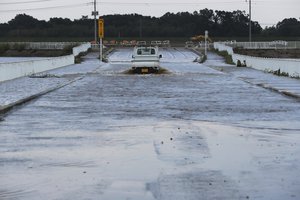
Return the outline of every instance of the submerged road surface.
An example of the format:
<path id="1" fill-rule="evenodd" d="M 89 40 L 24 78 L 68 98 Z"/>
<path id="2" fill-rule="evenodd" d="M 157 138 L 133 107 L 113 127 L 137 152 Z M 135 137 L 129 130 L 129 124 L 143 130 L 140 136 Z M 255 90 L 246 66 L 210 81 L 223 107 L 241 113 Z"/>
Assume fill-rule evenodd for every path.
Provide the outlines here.
<path id="1" fill-rule="evenodd" d="M 222 200 L 251 199 L 281 200 L 300 199 L 300 101 L 261 87 L 251 83 L 250 79 L 245 80 L 250 69 L 246 68 L 238 68 L 224 64 L 222 58 L 210 53 L 207 62 L 203 64 L 193 63 L 197 55 L 185 49 L 168 48 L 161 51 L 163 56 L 161 65 L 171 73 L 159 75 L 128 75 L 123 72 L 130 68 L 131 49 L 120 49 L 111 53 L 108 64 L 101 64 L 95 59 L 97 55 L 88 55 L 82 64 L 82 68 L 72 66 L 50 72 L 60 76 L 81 76 L 82 78 L 73 83 L 13 110 L 0 123 L 0 199 L 37 200 L 41 199 L 70 200 L 96 199 L 107 200 L 202 200 L 218 199 Z M 260 76 L 261 72 L 252 70 L 250 74 Z M 277 84 L 284 80 L 275 77 Z"/>

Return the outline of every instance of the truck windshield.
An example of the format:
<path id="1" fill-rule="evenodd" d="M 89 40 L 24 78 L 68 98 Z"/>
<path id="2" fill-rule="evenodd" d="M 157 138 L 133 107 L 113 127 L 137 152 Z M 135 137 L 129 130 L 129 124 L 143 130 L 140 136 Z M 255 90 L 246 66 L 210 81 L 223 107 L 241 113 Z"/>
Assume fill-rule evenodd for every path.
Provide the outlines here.
<path id="1" fill-rule="evenodd" d="M 148 48 L 144 48 L 146 49 L 137 49 L 137 55 L 155 55 L 156 54 L 156 50 L 153 48 L 148 49 L 150 48 Z"/>

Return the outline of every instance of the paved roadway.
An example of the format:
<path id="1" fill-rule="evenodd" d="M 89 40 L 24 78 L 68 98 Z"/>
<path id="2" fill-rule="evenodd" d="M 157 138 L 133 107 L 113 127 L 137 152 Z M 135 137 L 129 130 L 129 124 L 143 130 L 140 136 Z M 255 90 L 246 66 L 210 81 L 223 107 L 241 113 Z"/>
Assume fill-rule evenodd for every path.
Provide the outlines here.
<path id="1" fill-rule="evenodd" d="M 129 75 L 122 73 L 130 67 L 131 49 L 120 49 L 112 53 L 107 64 L 99 64 L 93 54 L 87 56 L 80 68 L 73 66 L 50 72 L 67 77 L 83 76 L 83 78 L 65 87 L 43 96 L 9 113 L 0 124 L 0 199 L 58 199 L 79 200 L 85 199 L 178 200 L 220 199 L 224 200 L 245 199 L 300 199 L 300 181 L 297 175 L 300 170 L 300 105 L 299 100 L 260 87 L 251 83 L 252 78 L 245 79 L 249 73 L 258 77 L 274 77 L 254 70 L 237 68 L 224 64 L 221 58 L 213 54 L 209 54 L 209 60 L 204 64 L 193 63 L 197 55 L 184 49 L 169 48 L 161 51 L 163 57 L 161 65 L 171 73 L 160 75 Z M 290 80 L 278 78 L 276 82 L 284 84 Z"/>

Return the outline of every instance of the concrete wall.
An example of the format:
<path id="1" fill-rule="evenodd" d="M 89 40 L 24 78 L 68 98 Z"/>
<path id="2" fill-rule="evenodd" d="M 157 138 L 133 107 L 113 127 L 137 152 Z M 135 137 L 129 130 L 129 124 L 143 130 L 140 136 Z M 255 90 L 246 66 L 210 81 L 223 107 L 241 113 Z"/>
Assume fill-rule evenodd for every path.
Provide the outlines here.
<path id="1" fill-rule="evenodd" d="M 75 62 L 75 56 L 79 55 L 82 51 L 83 52 L 87 51 L 90 47 L 90 43 L 87 43 L 73 48 L 73 54 L 71 55 L 58 57 L 48 58 L 42 58 L 38 60 L 28 61 L 18 62 L 4 63 L 0 63 L 0 82 L 17 78 L 35 73 L 38 73 L 58 68 L 74 64 Z"/>
<path id="2" fill-rule="evenodd" d="M 214 43 L 214 48 L 219 50 L 220 51 L 226 51 L 229 53 L 228 54 L 232 55 L 233 61 L 236 64 L 239 59 L 243 64 L 243 61 L 245 61 L 247 66 L 250 67 L 260 70 L 265 71 L 275 71 L 279 69 L 282 72 L 288 73 L 291 77 L 299 77 L 300 75 L 300 59 L 289 59 L 271 58 L 255 57 L 242 55 L 233 53 L 233 48 L 221 43 Z"/>
<path id="3" fill-rule="evenodd" d="M 86 43 L 82 44 L 80 46 L 76 47 L 73 48 L 73 54 L 74 56 L 78 56 L 81 52 L 86 52 L 90 47 L 91 49 L 91 44 L 89 43 Z"/>
<path id="4" fill-rule="evenodd" d="M 233 48 L 222 43 L 216 42 L 214 42 L 214 49 L 216 49 L 220 51 L 228 51 L 226 52 L 230 55 L 233 55 L 234 54 L 233 52 Z"/>
<path id="5" fill-rule="evenodd" d="M 28 75 L 35 73 L 37 73 L 61 67 L 74 64 L 74 56 L 72 55 L 67 55 L 69 56 L 64 56 L 46 59 L 35 60 L 31 61 L 18 62 L 6 63 L 0 63 L 0 82 L 3 81 L 9 80 Z"/>

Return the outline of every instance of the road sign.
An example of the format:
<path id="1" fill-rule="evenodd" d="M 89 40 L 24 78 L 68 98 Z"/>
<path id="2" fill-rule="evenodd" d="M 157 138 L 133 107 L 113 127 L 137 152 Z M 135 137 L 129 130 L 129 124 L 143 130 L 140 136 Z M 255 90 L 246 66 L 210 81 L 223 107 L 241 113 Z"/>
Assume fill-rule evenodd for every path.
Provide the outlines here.
<path id="1" fill-rule="evenodd" d="M 92 14 L 92 16 L 98 16 L 99 14 L 99 12 L 97 11 L 93 11 Z"/>
<path id="2" fill-rule="evenodd" d="M 100 39 L 104 38 L 104 19 L 100 19 L 99 17 L 98 24 L 98 30 L 99 38 L 102 38 Z"/>

